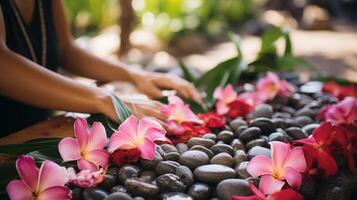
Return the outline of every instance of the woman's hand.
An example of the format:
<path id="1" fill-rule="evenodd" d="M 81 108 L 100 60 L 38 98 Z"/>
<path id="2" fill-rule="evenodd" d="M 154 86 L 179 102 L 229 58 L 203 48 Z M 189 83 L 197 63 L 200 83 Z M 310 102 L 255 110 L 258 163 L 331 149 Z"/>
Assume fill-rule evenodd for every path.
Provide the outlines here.
<path id="1" fill-rule="evenodd" d="M 201 104 L 202 104 L 202 100 L 198 92 L 193 84 L 177 76 L 172 74 L 160 73 L 141 71 L 136 71 L 131 73 L 133 78 L 132 79 L 134 83 L 140 91 L 152 98 L 162 97 L 162 89 L 172 89 L 177 91 L 181 95 L 185 97 L 193 100 Z"/>
<path id="2" fill-rule="evenodd" d="M 119 97 L 133 112 L 136 117 L 138 118 L 147 117 L 151 118 L 155 118 L 155 120 L 162 124 L 165 129 L 166 127 L 164 121 L 168 118 L 160 112 L 160 108 L 164 105 L 163 104 L 157 101 L 152 100 L 145 98 L 131 98 Z M 100 105 L 101 113 L 105 114 L 107 116 L 114 121 L 118 123 L 119 119 L 115 111 L 110 95 L 108 95 L 108 96 L 102 99 Z"/>

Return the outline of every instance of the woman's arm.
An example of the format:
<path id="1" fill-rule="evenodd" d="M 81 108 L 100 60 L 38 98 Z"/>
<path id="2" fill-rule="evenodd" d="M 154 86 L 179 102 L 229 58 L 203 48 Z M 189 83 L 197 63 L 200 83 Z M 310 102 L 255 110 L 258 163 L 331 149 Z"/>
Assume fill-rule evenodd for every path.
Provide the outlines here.
<path id="1" fill-rule="evenodd" d="M 0 73 L 0 94 L 23 103 L 43 108 L 88 113 L 104 113 L 114 119 L 117 119 L 112 105 L 110 96 L 105 90 L 95 87 L 90 87 L 79 83 L 48 70 L 8 49 L 5 44 L 6 38 L 2 12 L 0 8 L 0 58 L 1 62 Z"/>
<path id="2" fill-rule="evenodd" d="M 62 66 L 63 67 L 79 75 L 105 82 L 119 80 L 132 82 L 143 92 L 151 97 L 156 97 L 161 96 L 161 89 L 174 89 L 184 96 L 200 102 L 201 99 L 198 93 L 192 84 L 174 75 L 148 72 L 129 67 L 122 63 L 118 62 L 111 62 L 104 60 L 92 55 L 91 54 L 76 46 L 70 32 L 65 13 L 63 3 L 62 1 L 53 1 L 53 11 L 54 21 L 59 42 L 59 46 Z"/>

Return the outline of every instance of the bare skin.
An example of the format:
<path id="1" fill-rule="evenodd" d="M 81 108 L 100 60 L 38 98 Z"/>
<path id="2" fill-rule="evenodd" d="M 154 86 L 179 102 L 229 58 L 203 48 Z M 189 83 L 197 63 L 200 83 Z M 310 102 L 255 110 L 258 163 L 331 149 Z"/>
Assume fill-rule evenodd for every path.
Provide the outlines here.
<path id="1" fill-rule="evenodd" d="M 102 113 L 117 121 L 118 117 L 116 116 L 109 93 L 103 89 L 96 87 L 84 85 L 40 66 L 28 59 L 8 49 L 6 45 L 6 35 L 2 12 L 0 8 L 0 58 L 1 62 L 0 73 L 0 94 L 20 102 L 39 107 L 48 109 L 69 111 L 85 113 Z M 52 4 L 54 23 L 57 35 L 58 41 L 61 65 L 64 68 L 78 75 L 94 79 L 102 82 L 119 81 L 127 81 L 132 83 L 142 92 L 152 98 L 161 96 L 161 89 L 173 89 L 178 91 L 182 95 L 198 102 L 202 102 L 197 92 L 192 84 L 178 77 L 169 74 L 153 73 L 131 68 L 122 63 L 116 62 L 109 62 L 90 54 L 82 49 L 77 47 L 70 32 L 64 9 L 62 0 L 54 0 Z M 146 116 L 154 117 L 161 120 L 165 120 L 165 117 L 158 111 L 161 105 L 159 102 L 150 100 L 143 101 L 127 102 L 128 106 L 134 109 L 139 117 Z M 32 20 L 34 0 L 15 0 L 26 23 Z"/>

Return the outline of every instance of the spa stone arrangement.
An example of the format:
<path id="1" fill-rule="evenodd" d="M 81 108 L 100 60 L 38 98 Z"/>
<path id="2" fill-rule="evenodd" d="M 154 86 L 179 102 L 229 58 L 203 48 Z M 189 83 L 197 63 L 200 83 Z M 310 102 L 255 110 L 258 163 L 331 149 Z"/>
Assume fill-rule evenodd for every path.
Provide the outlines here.
<path id="1" fill-rule="evenodd" d="M 254 82 L 236 86 L 217 87 L 214 93 L 215 105 L 211 112 L 195 114 L 179 96 L 169 96 L 167 104 L 160 111 L 168 117 L 168 132 L 157 121 L 147 118 L 138 119 L 132 115 L 127 118 L 108 139 L 105 127 L 99 122 L 94 122 L 90 129 L 86 119 L 78 118 L 74 124 L 75 136 L 62 139 L 57 146 L 64 163 L 72 163 L 71 167 L 65 168 L 49 160 L 42 162 L 40 169 L 36 167 L 32 156 L 21 155 L 16 163 L 20 179 L 11 181 L 7 187 L 7 193 L 12 200 L 22 196 L 30 195 L 33 199 L 45 196 L 57 199 L 92 200 L 149 200 L 153 199 L 176 200 L 208 200 L 273 199 L 283 200 L 288 199 L 348 200 L 356 193 L 357 184 L 356 165 L 357 111 L 356 86 L 352 85 L 345 86 L 334 82 L 323 83 L 316 81 L 301 83 L 295 77 L 285 80 L 281 79 L 274 73 L 268 72 Z M 35 190 L 28 187 L 31 183 L 35 184 Z"/>

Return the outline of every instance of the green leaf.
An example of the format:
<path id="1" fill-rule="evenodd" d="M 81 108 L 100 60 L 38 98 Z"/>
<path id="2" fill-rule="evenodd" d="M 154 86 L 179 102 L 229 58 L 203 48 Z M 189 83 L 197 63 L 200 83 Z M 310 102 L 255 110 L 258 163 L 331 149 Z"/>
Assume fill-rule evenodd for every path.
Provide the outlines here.
<path id="1" fill-rule="evenodd" d="M 60 138 L 45 138 L 43 139 L 38 139 L 26 142 L 26 143 L 21 144 L 17 144 L 1 145 L 0 148 L 0 153 L 11 154 L 15 155 L 26 154 L 37 150 L 46 151 L 53 149 L 57 149 L 58 144 L 60 140 Z"/>
<path id="2" fill-rule="evenodd" d="M 112 93 L 111 98 L 112 96 L 112 101 L 115 108 L 115 110 L 121 122 L 125 121 L 125 119 L 126 119 L 133 114 L 131 110 L 118 98 L 116 94 Z"/>
<path id="3" fill-rule="evenodd" d="M 183 73 L 183 78 L 190 82 L 195 82 L 196 80 L 195 76 L 193 74 L 189 68 L 180 60 L 179 61 L 179 65 Z"/>
<path id="4" fill-rule="evenodd" d="M 196 86 L 200 89 L 206 92 L 206 96 L 205 101 L 208 107 L 211 107 L 213 104 L 213 94 L 216 87 L 221 86 L 226 86 L 227 84 L 231 84 L 234 86 L 238 83 L 240 75 L 246 68 L 246 66 L 239 57 L 235 57 L 230 59 L 229 59 L 222 62 L 201 76 L 195 83 Z"/>
<path id="5" fill-rule="evenodd" d="M 292 50 L 292 46 L 289 30 L 284 28 L 282 32 L 283 32 L 285 41 L 285 45 L 284 56 L 292 56 L 293 54 Z"/>
<path id="6" fill-rule="evenodd" d="M 241 49 L 241 38 L 238 36 L 240 35 L 238 35 L 233 32 L 229 32 L 228 35 L 228 36 L 231 41 L 232 42 L 234 43 L 237 50 L 238 56 L 239 57 L 242 59 L 243 59 L 243 55 Z"/>
<path id="7" fill-rule="evenodd" d="M 277 69 L 279 69 L 279 71 L 292 71 L 296 69 L 298 67 L 305 67 L 310 69 L 312 68 L 311 64 L 304 60 L 304 59 L 297 57 L 296 57 L 289 55 L 285 55 L 287 56 L 279 57 L 276 62 Z"/>
<path id="8" fill-rule="evenodd" d="M 103 114 L 94 114 L 87 118 L 87 119 L 90 124 L 92 124 L 94 122 L 98 122 L 102 123 L 106 130 L 107 136 L 110 137 L 114 131 L 116 131 L 119 125 L 120 124 L 118 124 L 114 122 L 109 118 Z"/>
<path id="9" fill-rule="evenodd" d="M 280 37 L 284 36 L 284 33 L 281 28 L 275 27 L 273 29 L 269 31 L 264 33 L 261 38 L 262 42 L 261 43 L 261 48 L 259 54 L 263 54 L 272 50 L 273 45 Z"/>

